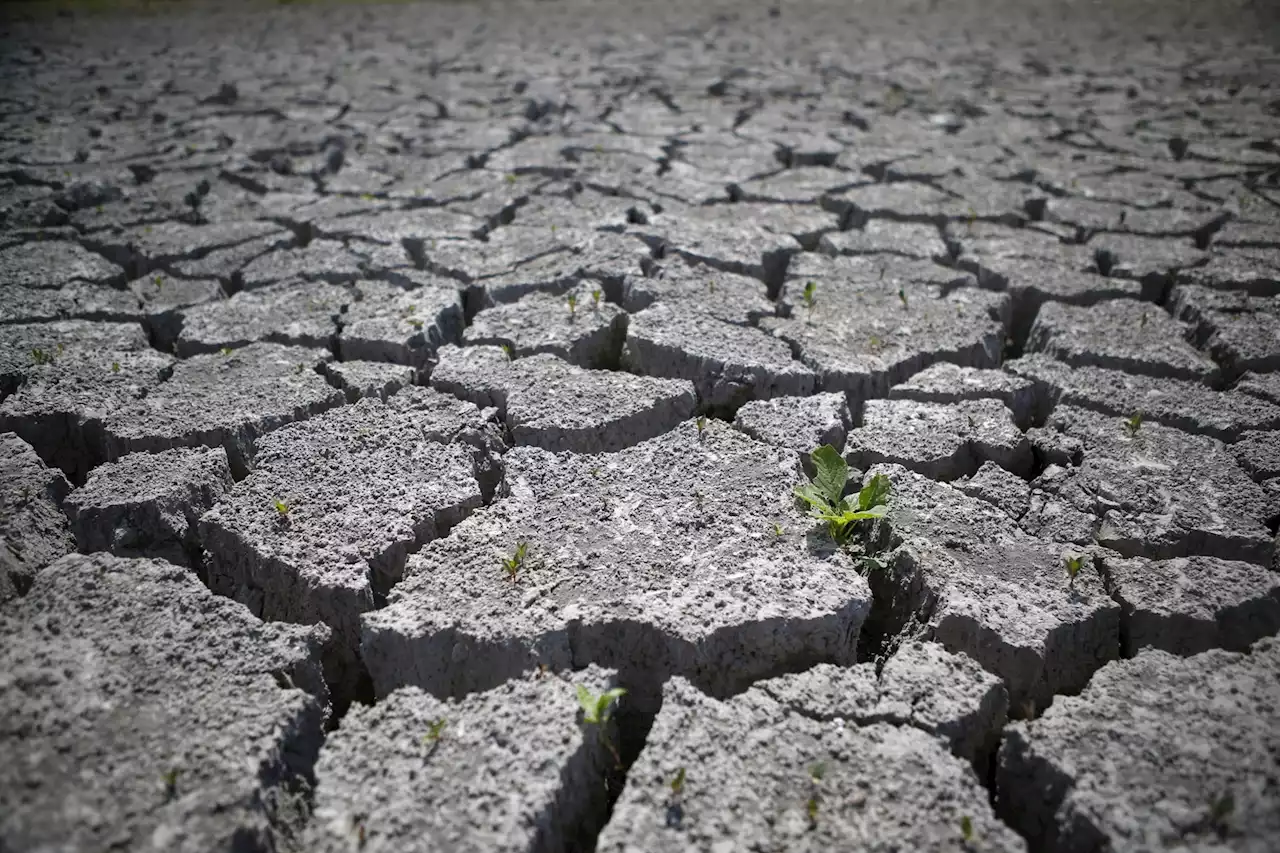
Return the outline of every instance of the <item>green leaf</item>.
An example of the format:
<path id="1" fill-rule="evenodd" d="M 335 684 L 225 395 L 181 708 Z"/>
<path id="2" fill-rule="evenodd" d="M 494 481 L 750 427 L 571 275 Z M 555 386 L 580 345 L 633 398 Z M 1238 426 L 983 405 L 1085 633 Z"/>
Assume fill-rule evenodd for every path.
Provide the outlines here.
<path id="1" fill-rule="evenodd" d="M 858 493 L 858 509 L 865 511 L 886 504 L 891 490 L 891 483 L 889 477 L 883 474 L 876 474 L 871 479 Z"/>
<path id="2" fill-rule="evenodd" d="M 821 510 L 830 511 L 830 506 L 825 496 L 821 493 L 816 485 L 812 483 L 805 483 L 794 490 L 795 495 L 811 507 L 816 514 L 820 514 Z"/>
<path id="3" fill-rule="evenodd" d="M 588 688 L 580 684 L 576 686 L 576 692 L 577 700 L 584 713 L 584 719 L 588 722 L 595 722 L 595 720 L 590 718 L 594 715 L 596 709 L 595 698 Z"/>
<path id="4" fill-rule="evenodd" d="M 586 724 L 600 724 L 608 720 L 608 707 L 628 692 L 623 688 L 612 688 L 597 696 L 583 685 L 576 685 L 576 693 L 578 702 L 583 711 L 583 719 Z"/>
<path id="5" fill-rule="evenodd" d="M 812 483 L 826 499 L 827 503 L 835 506 L 839 504 L 848 478 L 848 466 L 839 452 L 832 446 L 827 444 L 812 451 L 811 456 L 816 472 Z"/>
<path id="6" fill-rule="evenodd" d="M 973 837 L 973 828 L 971 818 L 967 815 L 961 817 L 960 827 L 963 840 L 967 842 L 972 841 Z"/>

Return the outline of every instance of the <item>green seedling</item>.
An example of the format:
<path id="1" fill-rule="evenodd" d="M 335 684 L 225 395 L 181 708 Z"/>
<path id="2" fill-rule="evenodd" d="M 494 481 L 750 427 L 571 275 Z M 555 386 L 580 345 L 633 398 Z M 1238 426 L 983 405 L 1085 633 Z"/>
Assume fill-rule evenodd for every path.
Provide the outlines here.
<path id="1" fill-rule="evenodd" d="M 773 533 L 775 537 L 781 538 L 785 533 L 785 528 L 777 523 L 773 523 Z"/>
<path id="2" fill-rule="evenodd" d="M 1074 586 L 1074 582 L 1078 574 L 1083 567 L 1086 557 L 1082 554 L 1073 554 L 1069 553 L 1064 555 L 1063 559 L 1065 568 L 1069 579 L 1069 586 Z"/>
<path id="3" fill-rule="evenodd" d="M 276 498 L 273 502 L 273 506 L 281 518 L 284 518 L 288 516 L 290 512 L 290 507 L 284 502 Z"/>
<path id="4" fill-rule="evenodd" d="M 808 817 L 811 829 L 816 828 L 819 809 L 819 797 L 817 791 L 814 791 L 807 800 L 806 805 L 806 813 Z"/>
<path id="5" fill-rule="evenodd" d="M 512 583 L 515 583 L 518 575 L 522 568 L 526 568 L 528 552 L 528 541 L 518 541 L 513 554 L 510 558 L 503 558 L 502 562 L 504 569 L 507 573 Z"/>
<path id="6" fill-rule="evenodd" d="M 593 694 L 589 689 L 582 685 L 576 685 L 576 691 L 577 699 L 583 713 L 583 721 L 588 724 L 597 725 L 603 725 L 608 722 L 612 712 L 611 707 L 615 702 L 627 693 L 626 688 L 614 688 L 607 690 L 600 694 Z"/>
<path id="7" fill-rule="evenodd" d="M 1235 810 L 1235 802 L 1233 793 L 1229 789 L 1210 801 L 1208 817 L 1211 827 L 1221 836 L 1225 835 L 1228 829 L 1227 822 Z"/>
<path id="8" fill-rule="evenodd" d="M 53 364 L 54 360 L 53 354 L 40 348 L 33 348 L 31 352 L 34 363 L 38 365 Z"/>
<path id="9" fill-rule="evenodd" d="M 812 481 L 795 489 L 795 496 L 808 505 L 811 516 L 827 524 L 829 533 L 834 541 L 843 546 L 858 521 L 883 517 L 887 512 L 887 502 L 890 490 L 889 477 L 878 473 L 854 496 L 844 497 L 843 493 L 848 477 L 848 465 L 838 451 L 830 445 L 823 445 L 811 453 L 816 473 Z"/>
<path id="10" fill-rule="evenodd" d="M 429 724 L 427 733 L 423 735 L 422 740 L 424 744 L 433 746 L 439 742 L 447 725 L 447 720 L 443 717 L 433 721 Z"/>
<path id="11" fill-rule="evenodd" d="M 514 354 L 512 348 L 509 344 L 502 344 L 501 347 L 508 361 L 513 360 Z"/>
<path id="12" fill-rule="evenodd" d="M 804 304 L 808 312 L 809 317 L 811 318 L 816 299 L 816 282 L 810 281 L 805 284 L 802 296 Z"/>
<path id="13" fill-rule="evenodd" d="M 903 287 L 900 286 L 898 290 L 898 296 L 903 306 L 904 310 L 909 310 L 909 305 L 908 298 Z"/>
<path id="14" fill-rule="evenodd" d="M 972 841 L 974 836 L 972 821 L 970 816 L 966 815 L 961 817 L 960 826 L 961 835 L 964 842 L 968 843 Z"/>
<path id="15" fill-rule="evenodd" d="M 423 327 L 424 324 L 422 320 L 412 318 L 408 320 L 409 323 L 415 330 L 420 331 Z"/>
<path id="16" fill-rule="evenodd" d="M 301 375 L 305 371 L 306 367 L 305 363 L 300 362 L 295 365 L 295 374 Z"/>
<path id="17" fill-rule="evenodd" d="M 118 374 L 120 371 L 120 365 L 118 361 L 113 361 L 111 367 L 112 372 Z"/>
<path id="18" fill-rule="evenodd" d="M 1131 437 L 1136 437 L 1141 427 L 1143 420 L 1143 416 L 1141 412 L 1136 412 L 1124 420 L 1125 429 Z"/>
<path id="19" fill-rule="evenodd" d="M 365 192 L 360 195 L 361 200 L 368 202 L 375 200 L 373 194 Z"/>
<path id="20" fill-rule="evenodd" d="M 824 779 L 827 767 L 825 762 L 819 762 L 810 766 L 809 773 L 811 780 L 815 783 L 821 783 Z"/>
<path id="21" fill-rule="evenodd" d="M 669 786 L 674 797 L 679 797 L 682 793 L 684 788 L 686 777 L 686 769 L 683 767 L 679 767 Z"/>
<path id="22" fill-rule="evenodd" d="M 514 173 L 509 173 L 505 175 L 505 180 L 507 184 L 511 185 L 515 184 L 518 179 Z"/>
<path id="23" fill-rule="evenodd" d="M 225 357 L 230 355 L 232 352 L 232 348 L 223 346 L 219 351 L 221 355 Z"/>
<path id="24" fill-rule="evenodd" d="M 175 799 L 178 793 L 177 788 L 177 784 L 180 771 L 178 768 L 171 768 L 163 774 L 162 779 L 166 801 Z"/>
<path id="25" fill-rule="evenodd" d="M 156 289 L 158 290 L 162 289 L 163 285 L 163 279 L 160 275 L 156 275 L 153 279 L 153 283 Z"/>
<path id="26" fill-rule="evenodd" d="M 706 426 L 706 416 L 699 415 L 695 421 L 696 428 L 700 437 L 703 433 Z"/>
<path id="27" fill-rule="evenodd" d="M 570 293 L 567 298 L 570 316 L 572 320 L 576 315 L 576 311 L 577 297 L 575 293 Z"/>
<path id="28" fill-rule="evenodd" d="M 601 298 L 603 292 L 598 288 L 592 290 L 593 309 L 598 311 Z"/>

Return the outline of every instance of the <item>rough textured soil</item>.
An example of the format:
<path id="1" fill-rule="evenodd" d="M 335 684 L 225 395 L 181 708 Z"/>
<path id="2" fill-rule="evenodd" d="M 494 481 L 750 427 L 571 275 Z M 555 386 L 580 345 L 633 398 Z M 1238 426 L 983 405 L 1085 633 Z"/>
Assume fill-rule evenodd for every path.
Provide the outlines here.
<path id="1" fill-rule="evenodd" d="M 1280 848 L 1280 34 L 1269 3 L 1231 2 L 636 2 L 172 5 L 148 14 L 6 16 L 0 46 L 0 851 L 995 851 L 1269 851 Z M 825 443 L 848 460 L 847 493 L 887 476 L 888 509 L 840 543 L 794 499 Z"/>

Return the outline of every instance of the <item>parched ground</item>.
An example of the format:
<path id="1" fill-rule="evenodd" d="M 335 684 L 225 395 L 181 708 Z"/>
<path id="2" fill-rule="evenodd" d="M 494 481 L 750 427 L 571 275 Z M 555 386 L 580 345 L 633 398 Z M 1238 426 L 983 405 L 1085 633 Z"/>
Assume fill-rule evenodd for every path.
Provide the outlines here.
<path id="1" fill-rule="evenodd" d="M 310 851 L 1274 851 L 1280 838 L 1280 29 L 1269 3 L 838 2 L 700 3 L 548 0 L 524 3 L 134 5 L 122 15 L 6 3 L 0 65 L 0 851 Z M 848 461 L 850 495 L 880 474 L 890 482 L 887 512 L 838 545 L 794 498 L 825 443 Z"/>

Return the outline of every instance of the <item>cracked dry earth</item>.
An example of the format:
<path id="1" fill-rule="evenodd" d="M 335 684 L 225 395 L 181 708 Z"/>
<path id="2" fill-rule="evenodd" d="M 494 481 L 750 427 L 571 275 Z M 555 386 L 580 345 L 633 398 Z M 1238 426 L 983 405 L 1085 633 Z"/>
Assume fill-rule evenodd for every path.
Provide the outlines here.
<path id="1" fill-rule="evenodd" d="M 0 56 L 0 851 L 22 851 L 1275 851 L 1280 842 L 1280 63 L 1255 6 L 1155 4 L 1047 5 L 569 3 L 176 9 L 160 15 L 11 21 Z M 793 497 L 824 443 L 848 460 L 850 494 L 878 473 L 891 481 L 888 511 L 839 548 Z M 597 718 L 577 695 L 627 690 Z"/>

